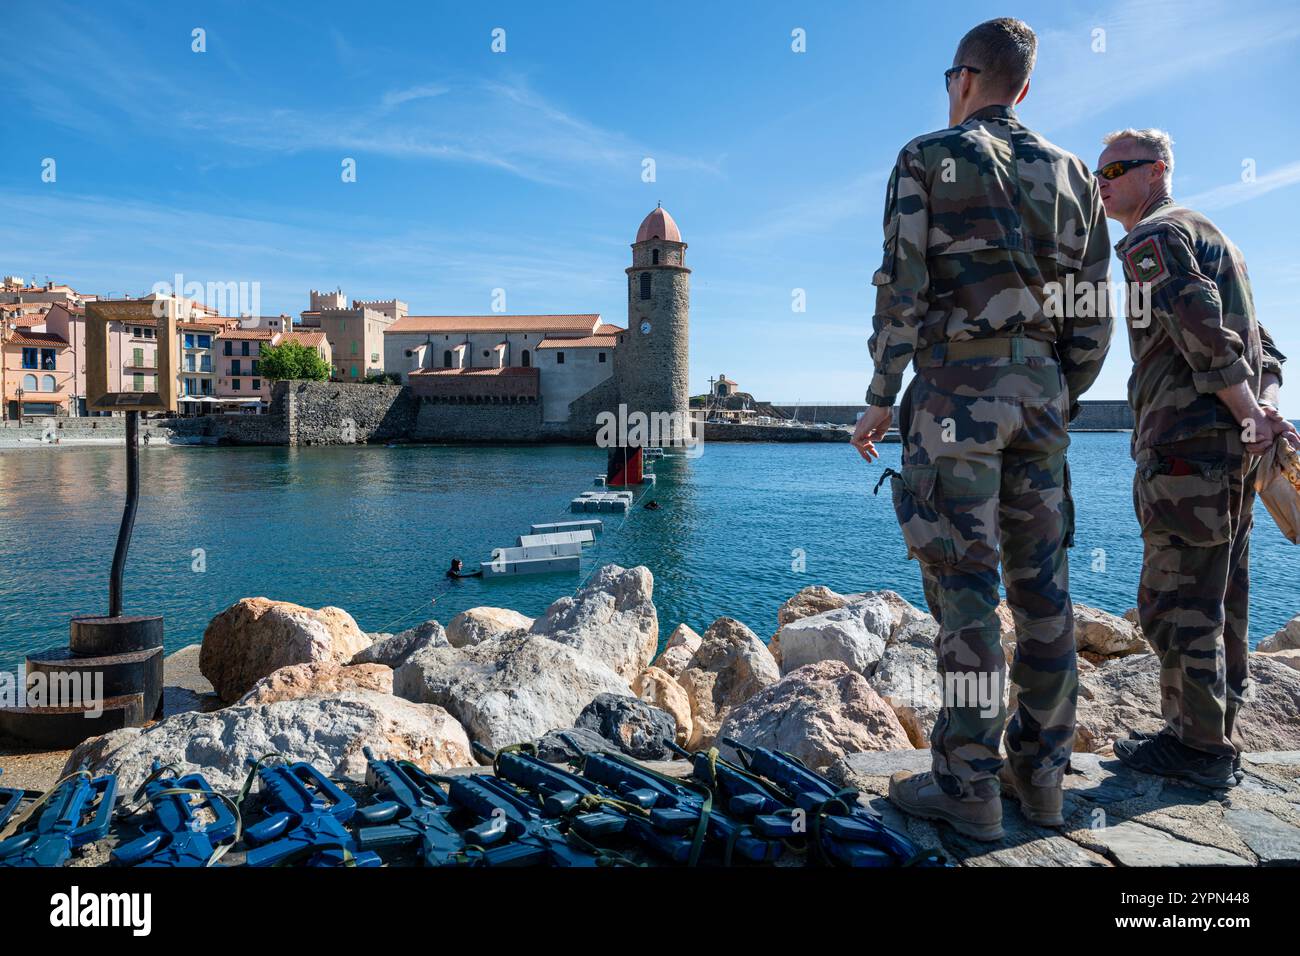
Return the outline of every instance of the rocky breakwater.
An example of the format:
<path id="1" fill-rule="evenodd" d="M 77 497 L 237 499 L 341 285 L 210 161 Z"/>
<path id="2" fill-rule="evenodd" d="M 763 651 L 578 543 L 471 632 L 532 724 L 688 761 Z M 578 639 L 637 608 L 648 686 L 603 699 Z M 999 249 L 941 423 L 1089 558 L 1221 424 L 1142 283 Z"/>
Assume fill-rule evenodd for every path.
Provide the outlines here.
<path id="1" fill-rule="evenodd" d="M 1237 723 L 1246 752 L 1246 783 L 1227 794 L 1211 794 L 1128 773 L 1109 755 L 1115 738 L 1159 726 L 1158 663 L 1132 619 L 1077 605 L 1080 689 L 1074 772 L 1067 776 L 1067 831 L 1042 831 L 1022 822 L 1007 801 L 1008 841 L 986 846 L 899 814 L 880 797 L 893 770 L 928 768 L 928 734 L 943 700 L 933 647 L 938 631 L 932 618 L 890 590 L 842 595 L 823 587 L 805 588 L 776 611 L 776 633 L 766 641 L 736 619 L 720 617 L 700 633 L 677 621 L 661 646 L 652 575 L 646 568 L 609 565 L 535 619 L 502 608 L 473 608 L 443 624 L 432 619 L 399 634 L 365 634 L 342 608 L 313 609 L 262 598 L 243 599 L 211 620 L 198 653 L 200 668 L 215 689 L 215 709 L 174 713 L 147 728 L 116 731 L 77 747 L 67 764 L 118 773 L 128 793 L 144 779 L 156 757 L 184 772 L 200 770 L 220 789 L 235 791 L 243 782 L 248 759 L 275 752 L 348 780 L 365 776 L 364 748 L 429 769 L 476 766 L 471 741 L 492 748 L 532 741 L 545 759 L 564 760 L 574 750 L 619 752 L 640 760 L 669 760 L 667 739 L 693 750 L 718 746 L 724 757 L 735 757 L 723 739 L 784 750 L 862 792 L 895 825 L 960 861 L 975 864 L 1277 863 L 1300 860 L 1300 705 L 1300 617 L 1252 655 L 1253 697 Z M 1005 606 L 999 612 L 1008 662 L 1015 652 L 1015 618 Z M 1004 706 L 1014 708 L 1014 695 L 1003 690 Z"/>

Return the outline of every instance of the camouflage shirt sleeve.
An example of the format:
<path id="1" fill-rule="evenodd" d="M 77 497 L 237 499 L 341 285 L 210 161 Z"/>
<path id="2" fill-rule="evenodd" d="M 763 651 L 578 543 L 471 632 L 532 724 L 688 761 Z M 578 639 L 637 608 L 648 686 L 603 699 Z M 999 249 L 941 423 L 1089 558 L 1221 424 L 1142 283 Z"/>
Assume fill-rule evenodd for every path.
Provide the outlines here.
<path id="1" fill-rule="evenodd" d="M 1282 377 L 1282 366 L 1287 357 L 1277 348 L 1273 337 L 1261 323 L 1258 327 L 1263 352 L 1262 373 L 1276 376 L 1280 384 Z"/>
<path id="2" fill-rule="evenodd" d="M 1193 385 L 1199 393 L 1210 394 L 1250 379 L 1252 371 L 1245 354 L 1245 344 L 1239 334 L 1225 325 L 1220 295 L 1216 283 L 1201 271 L 1188 237 L 1176 227 L 1166 225 L 1149 233 L 1131 246 L 1126 254 L 1129 266 L 1138 280 L 1150 282 L 1150 311 L 1191 368 Z"/>
<path id="3" fill-rule="evenodd" d="M 869 405 L 892 406 L 901 387 L 902 376 L 915 351 L 922 319 L 928 307 L 929 278 L 926 257 L 929 222 L 928 194 L 924 165 L 918 149 L 909 145 L 901 151 L 890 179 L 886 197 L 882 264 L 872 280 L 878 291 L 869 347 L 875 370 L 865 399 Z"/>
<path id="4" fill-rule="evenodd" d="M 1070 396 L 1070 419 L 1074 418 L 1079 409 L 1079 398 L 1094 384 L 1109 350 L 1114 328 L 1114 319 L 1110 308 L 1094 310 L 1102 314 L 1092 317 L 1071 317 L 1065 321 L 1058 348 Z M 1097 181 L 1089 176 L 1091 188 L 1087 239 L 1082 264 L 1075 276 L 1076 287 L 1086 289 L 1106 289 L 1111 260 L 1111 248 L 1104 210 Z"/>
<path id="5" fill-rule="evenodd" d="M 1258 326 L 1262 349 L 1262 376 L 1273 376 L 1272 380 L 1265 379 L 1261 383 L 1261 392 L 1258 398 L 1260 404 L 1275 408 L 1279 408 L 1279 393 L 1282 382 L 1282 364 L 1286 361 L 1286 357 L 1277 347 L 1271 335 L 1263 325 Z"/>

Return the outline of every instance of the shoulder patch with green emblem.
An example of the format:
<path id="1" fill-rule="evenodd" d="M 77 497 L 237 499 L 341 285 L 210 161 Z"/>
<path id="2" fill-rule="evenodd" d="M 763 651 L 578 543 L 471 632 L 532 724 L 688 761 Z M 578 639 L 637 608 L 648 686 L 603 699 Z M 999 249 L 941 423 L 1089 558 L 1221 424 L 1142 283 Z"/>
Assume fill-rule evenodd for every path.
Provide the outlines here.
<path id="1" fill-rule="evenodd" d="M 1153 288 L 1170 275 L 1165 251 L 1156 237 L 1152 236 L 1140 242 L 1124 255 L 1133 278 L 1137 281 L 1150 284 Z"/>

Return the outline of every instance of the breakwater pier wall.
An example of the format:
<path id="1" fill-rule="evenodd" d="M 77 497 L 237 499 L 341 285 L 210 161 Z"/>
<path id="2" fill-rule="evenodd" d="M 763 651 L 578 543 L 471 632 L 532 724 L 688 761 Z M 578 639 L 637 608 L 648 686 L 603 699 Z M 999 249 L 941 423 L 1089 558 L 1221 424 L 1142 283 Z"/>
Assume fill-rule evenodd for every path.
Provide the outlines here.
<path id="1" fill-rule="evenodd" d="M 541 402 L 508 400 L 446 401 L 419 396 L 406 386 L 352 383 L 291 381 L 275 383 L 270 404 L 264 414 L 226 414 L 179 418 L 151 418 L 141 421 L 141 436 L 151 440 L 201 444 L 282 445 L 353 444 L 390 441 L 488 443 L 591 441 L 594 435 L 543 422 Z M 821 405 L 794 403 L 773 407 L 808 426 L 707 423 L 704 436 L 707 442 L 815 442 L 848 440 L 844 429 L 813 428 L 813 422 L 853 426 L 862 410 L 862 405 Z M 124 435 L 123 417 L 88 417 L 84 418 L 50 418 L 0 423 L 0 445 L 23 445 L 30 443 L 121 441 Z M 1132 413 L 1126 401 L 1084 401 L 1071 431 L 1116 431 L 1132 429 Z"/>
<path id="2" fill-rule="evenodd" d="M 1070 429 L 1076 431 L 1116 431 L 1131 430 L 1133 426 L 1132 410 L 1126 401 L 1108 400 L 1080 401 L 1080 413 L 1070 425 Z M 781 414 L 798 421 L 850 425 L 854 425 L 864 408 L 863 404 L 820 404 L 809 402 L 781 403 L 772 407 Z"/>

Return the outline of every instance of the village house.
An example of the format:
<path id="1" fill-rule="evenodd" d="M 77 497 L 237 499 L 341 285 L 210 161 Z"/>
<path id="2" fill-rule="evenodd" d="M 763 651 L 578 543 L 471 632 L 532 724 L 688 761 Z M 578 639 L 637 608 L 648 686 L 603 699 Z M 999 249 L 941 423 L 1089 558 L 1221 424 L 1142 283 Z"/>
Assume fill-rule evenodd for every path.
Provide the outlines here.
<path id="1" fill-rule="evenodd" d="M 269 329 L 261 328 L 248 329 L 236 326 L 222 329 L 216 336 L 217 351 L 215 357 L 218 370 L 216 385 L 216 397 L 227 410 L 244 411 L 255 413 L 261 412 L 269 403 L 271 390 L 269 381 L 261 375 L 260 360 L 262 349 L 273 344 L 277 334 Z"/>
<path id="2" fill-rule="evenodd" d="M 7 418 L 16 420 L 23 416 L 59 416 L 68 414 L 74 365 L 69 343 L 61 336 L 51 332 L 13 329 L 6 332 L 0 345 L 3 387 L 3 400 Z"/>
<path id="3" fill-rule="evenodd" d="M 350 309 L 341 291 L 323 293 L 316 290 L 309 290 L 310 308 L 300 314 L 299 329 L 317 329 L 325 334 L 330 347 L 333 381 L 356 382 L 385 372 L 384 332 L 408 313 L 408 305 L 397 299 L 370 301 L 354 300 Z"/>

